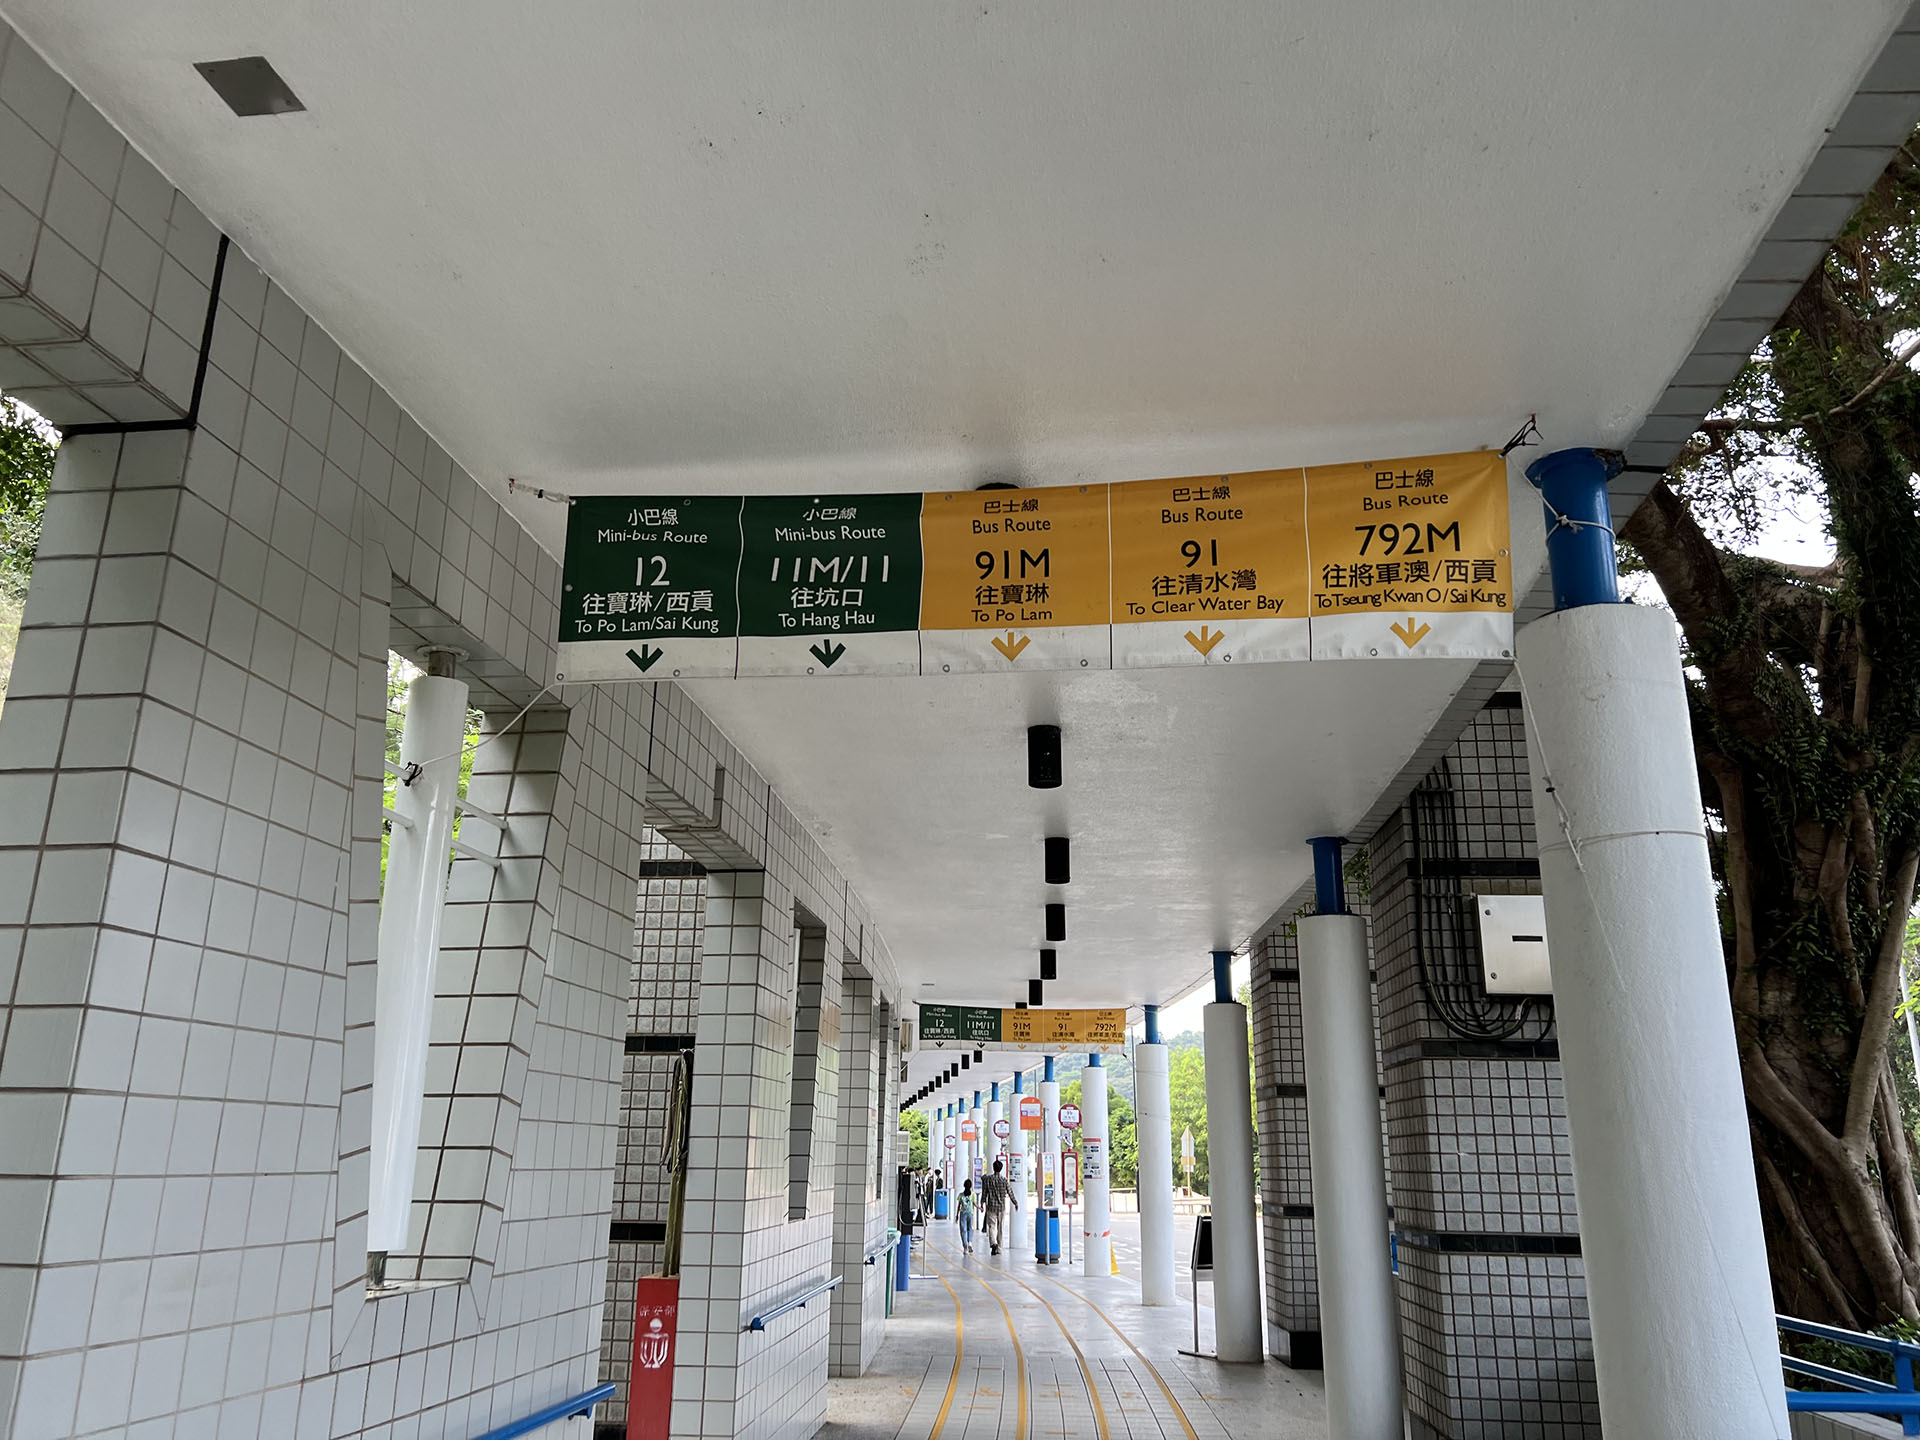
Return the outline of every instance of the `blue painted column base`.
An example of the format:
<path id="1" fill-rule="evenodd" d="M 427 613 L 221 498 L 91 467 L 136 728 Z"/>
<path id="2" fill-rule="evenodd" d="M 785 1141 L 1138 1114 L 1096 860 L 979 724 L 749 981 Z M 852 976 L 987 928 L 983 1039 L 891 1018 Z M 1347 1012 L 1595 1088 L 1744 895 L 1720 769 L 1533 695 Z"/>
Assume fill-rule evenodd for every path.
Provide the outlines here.
<path id="1" fill-rule="evenodd" d="M 1547 530 L 1547 544 L 1556 611 L 1589 605 L 1619 603 L 1617 568 L 1608 484 L 1622 469 L 1622 459 L 1614 453 L 1582 448 L 1555 451 L 1534 461 L 1526 470 L 1527 477 L 1541 493 Z"/>

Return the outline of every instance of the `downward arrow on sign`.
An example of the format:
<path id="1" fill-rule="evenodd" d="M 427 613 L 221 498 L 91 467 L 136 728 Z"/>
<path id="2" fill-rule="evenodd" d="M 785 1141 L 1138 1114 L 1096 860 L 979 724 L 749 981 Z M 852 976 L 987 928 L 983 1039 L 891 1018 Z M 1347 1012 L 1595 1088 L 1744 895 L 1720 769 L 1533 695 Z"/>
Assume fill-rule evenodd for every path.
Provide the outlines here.
<path id="1" fill-rule="evenodd" d="M 846 652 L 846 645 L 828 640 L 809 647 L 809 652 L 816 657 L 824 668 L 831 668 Z"/>
<path id="2" fill-rule="evenodd" d="M 643 673 L 649 670 L 662 656 L 664 652 L 663 648 L 647 646 L 644 642 L 639 652 L 630 649 L 626 652 L 627 656 Z"/>
<path id="3" fill-rule="evenodd" d="M 1431 631 L 1431 625 L 1417 622 L 1415 617 L 1409 616 L 1404 624 L 1394 623 L 1389 628 L 1403 643 L 1407 648 L 1412 649 Z"/>
<path id="4" fill-rule="evenodd" d="M 990 643 L 1010 662 L 1017 660 L 1019 656 L 1030 643 L 1030 637 L 1021 636 L 1016 639 L 1013 632 L 1009 630 L 1004 640 L 995 636 Z"/>
<path id="5" fill-rule="evenodd" d="M 1203 656 L 1208 656 L 1224 637 L 1224 632 L 1211 632 L 1204 623 L 1197 637 L 1192 631 L 1186 632 L 1185 639 Z"/>

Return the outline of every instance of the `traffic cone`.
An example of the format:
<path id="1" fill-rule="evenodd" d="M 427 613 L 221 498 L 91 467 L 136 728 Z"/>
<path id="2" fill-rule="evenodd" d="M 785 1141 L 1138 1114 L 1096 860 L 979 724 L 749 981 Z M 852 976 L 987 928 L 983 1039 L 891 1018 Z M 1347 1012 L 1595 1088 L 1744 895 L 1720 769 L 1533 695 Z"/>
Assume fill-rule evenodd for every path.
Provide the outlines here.
<path id="1" fill-rule="evenodd" d="M 1109 1249 L 1110 1263 L 1110 1274 L 1114 1276 L 1120 1275 L 1121 1273 L 1117 1260 L 1117 1253 L 1110 1243 Z"/>

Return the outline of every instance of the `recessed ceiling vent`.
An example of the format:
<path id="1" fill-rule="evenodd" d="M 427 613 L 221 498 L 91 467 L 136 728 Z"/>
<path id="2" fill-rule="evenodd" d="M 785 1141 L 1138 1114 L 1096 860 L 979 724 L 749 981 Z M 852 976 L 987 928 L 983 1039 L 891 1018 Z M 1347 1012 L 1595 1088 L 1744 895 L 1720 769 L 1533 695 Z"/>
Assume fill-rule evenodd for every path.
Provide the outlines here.
<path id="1" fill-rule="evenodd" d="M 225 60 L 197 62 L 194 67 L 237 116 L 245 117 L 303 112 L 306 108 L 264 56 L 255 55 Z"/>

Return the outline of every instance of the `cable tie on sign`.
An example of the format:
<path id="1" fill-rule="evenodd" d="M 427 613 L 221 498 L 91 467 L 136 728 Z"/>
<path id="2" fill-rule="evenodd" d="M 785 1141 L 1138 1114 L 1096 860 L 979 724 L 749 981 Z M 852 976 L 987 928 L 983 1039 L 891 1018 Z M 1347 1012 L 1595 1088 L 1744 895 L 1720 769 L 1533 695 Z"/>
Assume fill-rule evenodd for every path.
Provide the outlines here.
<path id="1" fill-rule="evenodd" d="M 1537 425 L 1537 412 L 1531 415 L 1502 448 L 1499 453 L 1504 459 L 1512 450 L 1544 441 L 1544 437 Z"/>
<path id="2" fill-rule="evenodd" d="M 507 485 L 510 495 L 525 492 L 537 499 L 563 505 L 570 505 L 574 502 L 573 497 L 563 492 L 546 487 L 535 486 L 519 481 L 510 475 L 507 479 Z"/>

